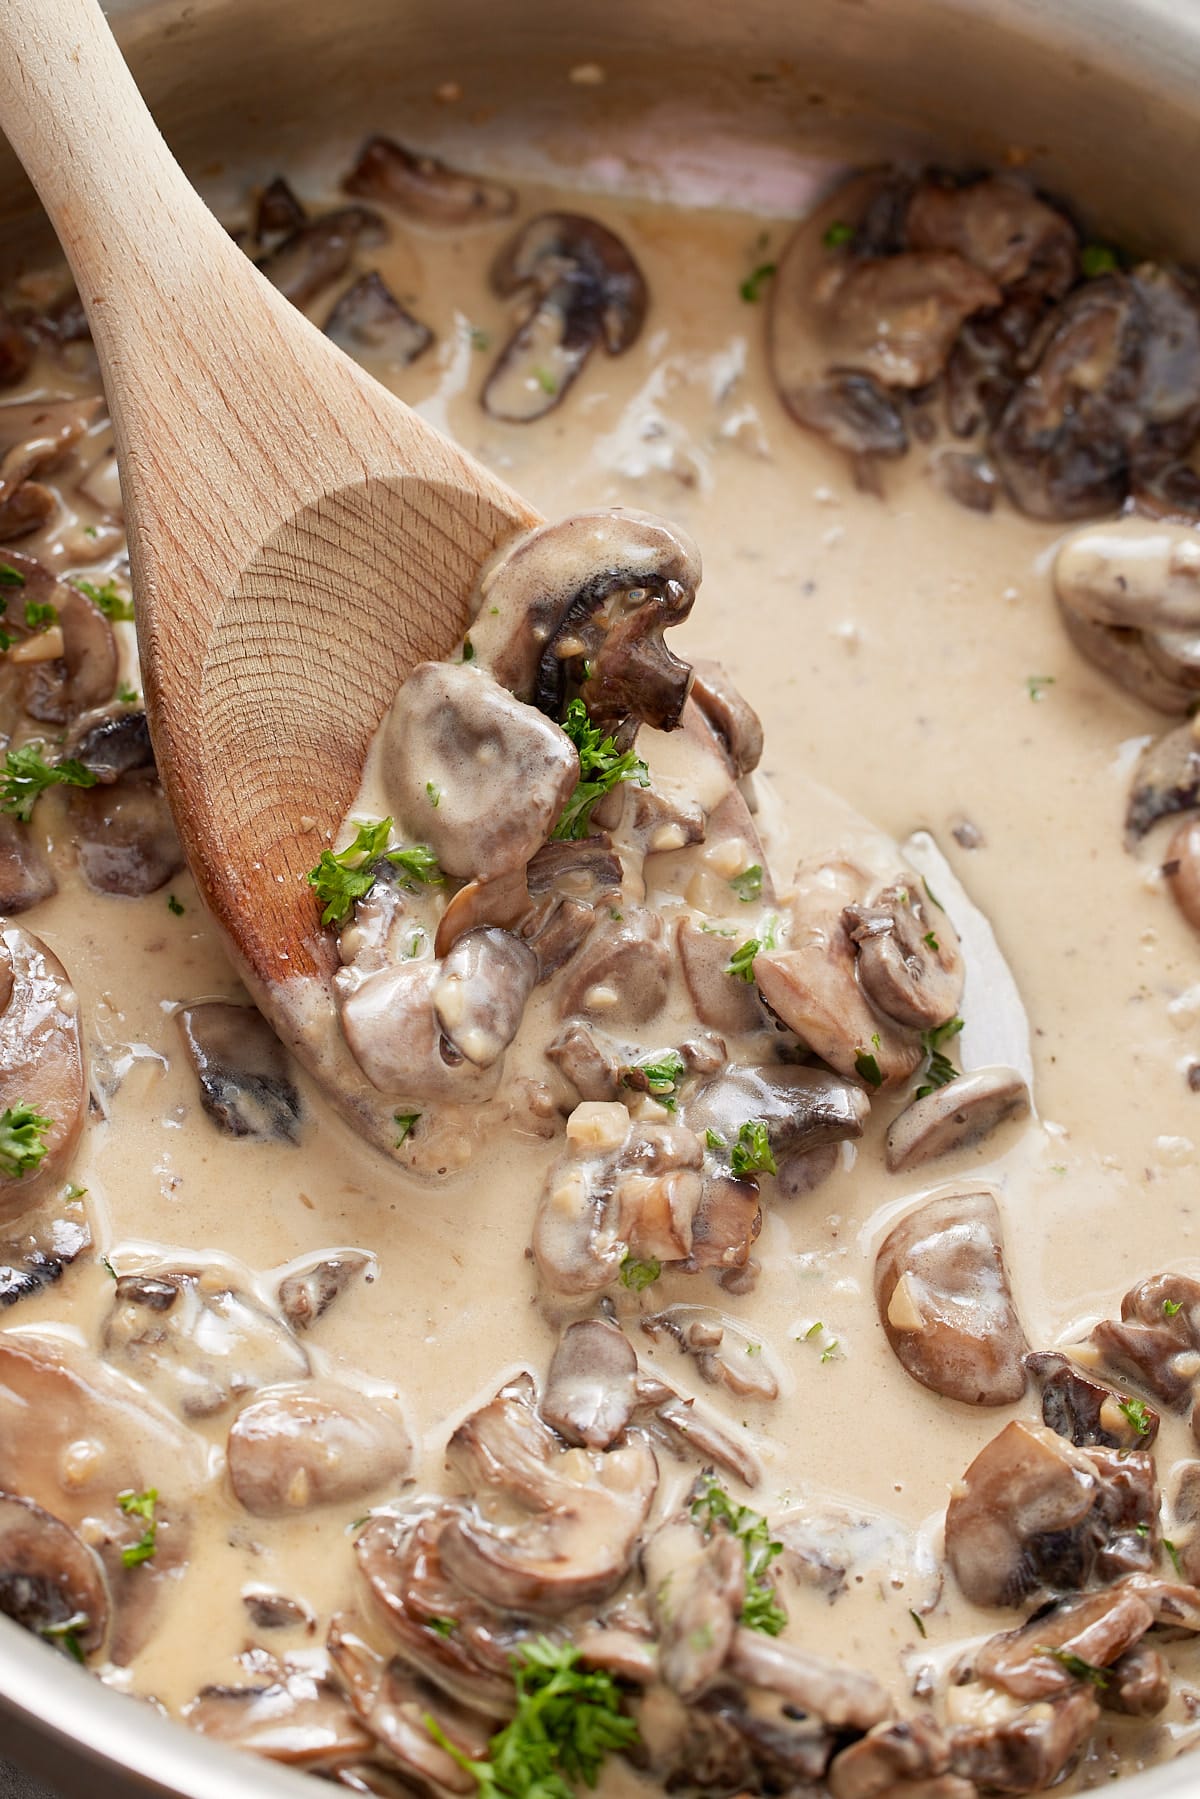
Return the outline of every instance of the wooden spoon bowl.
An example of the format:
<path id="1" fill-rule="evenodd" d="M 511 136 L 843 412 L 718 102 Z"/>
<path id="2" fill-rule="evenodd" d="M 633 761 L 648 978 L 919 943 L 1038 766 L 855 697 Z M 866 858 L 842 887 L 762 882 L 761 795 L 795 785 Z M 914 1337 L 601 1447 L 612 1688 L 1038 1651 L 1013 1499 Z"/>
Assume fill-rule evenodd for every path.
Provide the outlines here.
<path id="1" fill-rule="evenodd" d="M 26 168 L 67 253 L 91 327 L 113 419 L 126 515 L 148 718 L 160 772 L 195 881 L 259 1006 L 329 1090 L 381 1144 L 391 1147 L 388 1112 L 329 1030 L 334 946 L 306 877 L 354 799 L 370 740 L 398 687 L 418 661 L 444 656 L 465 632 L 479 568 L 500 545 L 542 521 L 523 501 L 362 371 L 268 284 L 207 209 L 171 156 L 141 99 L 95 0 L 6 0 L 0 11 L 0 123 Z"/>

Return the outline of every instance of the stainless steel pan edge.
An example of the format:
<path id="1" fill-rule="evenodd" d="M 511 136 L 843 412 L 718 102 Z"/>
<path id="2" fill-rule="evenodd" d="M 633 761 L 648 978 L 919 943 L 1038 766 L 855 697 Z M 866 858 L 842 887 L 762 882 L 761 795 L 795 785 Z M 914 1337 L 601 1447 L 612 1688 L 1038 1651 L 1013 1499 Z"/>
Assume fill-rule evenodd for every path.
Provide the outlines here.
<path id="1" fill-rule="evenodd" d="M 604 149 L 606 176 L 635 191 L 720 200 L 739 195 L 785 216 L 809 155 L 836 143 L 869 152 L 886 128 L 939 148 L 945 160 L 989 163 L 1019 154 L 1043 183 L 1073 197 L 1099 225 L 1137 246 L 1171 245 L 1200 258 L 1200 0 L 708 0 L 513 0 L 502 8 L 475 0 L 184 0 L 114 0 L 107 8 L 156 116 L 194 178 L 217 194 L 232 167 L 252 177 L 299 158 L 310 138 L 354 140 L 365 122 L 453 152 L 483 154 L 520 176 L 567 164 L 589 183 L 596 146 Z M 317 1790 L 300 1775 L 214 1746 L 96 1681 L 0 1617 L 0 1752 L 46 1777 L 70 1799 L 127 1799 L 154 1794 L 189 1799 L 298 1799 Z M 21 173 L 0 144 L 0 249 L 10 257 L 46 238 Z M 1200 1791 L 1200 1759 L 1183 1758 L 1122 1782 L 1129 1799 L 1164 1799 Z M 608 78 L 599 88 L 572 85 L 568 71 L 583 60 L 602 64 Z M 452 79 L 464 90 L 457 107 L 438 102 L 435 90 Z"/>

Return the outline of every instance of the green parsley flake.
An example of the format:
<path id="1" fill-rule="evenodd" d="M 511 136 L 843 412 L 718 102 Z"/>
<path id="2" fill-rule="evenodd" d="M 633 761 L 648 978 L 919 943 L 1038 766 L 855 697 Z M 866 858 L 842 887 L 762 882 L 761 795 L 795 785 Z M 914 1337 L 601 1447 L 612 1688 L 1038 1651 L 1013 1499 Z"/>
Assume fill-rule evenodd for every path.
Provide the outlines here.
<path id="1" fill-rule="evenodd" d="M 613 738 L 592 725 L 584 702 L 577 698 L 570 702 L 561 727 L 576 749 L 580 765 L 580 777 L 552 833 L 554 840 L 579 840 L 588 837 L 593 809 L 600 799 L 620 784 L 635 781 L 644 788 L 650 786 L 649 773 L 645 763 L 631 750 L 620 752 Z"/>
<path id="2" fill-rule="evenodd" d="M 116 697 L 119 703 L 126 704 L 133 704 L 137 702 L 139 696 L 134 688 L 126 683 L 121 683 L 116 690 Z"/>
<path id="3" fill-rule="evenodd" d="M 6 1108 L 0 1116 L 0 1170 L 6 1178 L 15 1179 L 37 1168 L 48 1152 L 44 1139 L 45 1133 L 53 1127 L 53 1120 L 39 1115 L 27 1102 L 19 1102 L 16 1106 Z"/>
<path id="4" fill-rule="evenodd" d="M 1027 678 L 1026 682 L 1029 698 L 1035 702 L 1041 701 L 1045 696 L 1045 688 L 1056 683 L 1056 677 L 1044 675 L 1040 676 L 1034 675 Z"/>
<path id="5" fill-rule="evenodd" d="M 425 1620 L 426 1627 L 433 1631 L 440 1637 L 444 1639 L 450 1638 L 459 1628 L 459 1620 L 449 1616 L 434 1616 Z"/>
<path id="6" fill-rule="evenodd" d="M 425 787 L 426 796 L 429 803 L 435 810 L 440 806 L 441 790 L 436 784 L 431 781 L 427 781 Z"/>
<path id="7" fill-rule="evenodd" d="M 340 852 L 325 851 L 306 879 L 324 905 L 321 924 L 340 923 L 348 916 L 355 901 L 369 893 L 377 878 L 374 864 L 382 859 L 403 870 L 411 881 L 440 886 L 445 879 L 430 846 L 420 844 L 390 851 L 386 848 L 393 822 L 390 816 L 379 821 L 361 824 L 352 843 Z"/>
<path id="8" fill-rule="evenodd" d="M 910 1618 L 919 1634 L 922 1639 L 927 1638 L 927 1632 L 925 1624 L 921 1617 L 915 1610 L 910 1608 L 909 1613 Z"/>
<path id="9" fill-rule="evenodd" d="M 752 984 L 754 980 L 753 965 L 756 958 L 763 948 L 763 942 L 756 937 L 744 942 L 734 951 L 725 967 L 726 973 L 748 984 Z"/>
<path id="10" fill-rule="evenodd" d="M 0 561 L 0 586 L 6 587 L 23 588 L 26 584 L 26 576 L 8 562 Z"/>
<path id="11" fill-rule="evenodd" d="M 1110 1677 L 1108 1671 L 1091 1663 L 1072 1651 L 1048 1645 L 1035 1645 L 1036 1652 L 1050 1657 L 1075 1679 L 1089 1683 L 1099 1689 L 1107 1687 Z"/>
<path id="12" fill-rule="evenodd" d="M 856 1071 L 863 1080 L 876 1089 L 882 1085 L 883 1077 L 877 1057 L 874 1053 L 861 1048 L 856 1054 L 855 1061 Z"/>
<path id="13" fill-rule="evenodd" d="M 776 1162 L 770 1146 L 767 1126 L 764 1121 L 755 1119 L 743 1122 L 731 1152 L 730 1167 L 734 1177 L 758 1173 L 777 1174 Z"/>
<path id="14" fill-rule="evenodd" d="M 852 240 L 855 234 L 854 228 L 848 221 L 833 221 L 823 234 L 822 241 L 826 248 L 833 249 L 844 247 Z"/>
<path id="15" fill-rule="evenodd" d="M 1139 1399 L 1127 1399 L 1118 1400 L 1118 1408 L 1139 1435 L 1149 1435 L 1153 1427 L 1153 1422 L 1146 1403 Z"/>
<path id="16" fill-rule="evenodd" d="M 516 1716 L 489 1740 L 487 1759 L 473 1760 L 448 1739 L 433 1715 L 426 1713 L 423 1720 L 428 1733 L 476 1783 L 480 1799 L 573 1799 L 576 1784 L 594 1787 L 608 1754 L 631 1747 L 638 1739 L 638 1724 L 623 1713 L 620 1689 L 609 1672 L 581 1670 L 577 1648 L 542 1637 L 526 1643 L 510 1659 L 516 1691 Z"/>
<path id="17" fill-rule="evenodd" d="M 678 1085 L 686 1073 L 686 1066 L 682 1057 L 677 1051 L 671 1050 L 656 1058 L 632 1064 L 622 1072 L 622 1084 L 626 1087 L 647 1092 L 669 1111 L 676 1110 Z"/>
<path id="18" fill-rule="evenodd" d="M 57 624 L 59 615 L 56 608 L 51 604 L 26 600 L 24 608 L 24 621 L 27 628 L 32 631 L 40 631 Z"/>
<path id="19" fill-rule="evenodd" d="M 127 1568 L 132 1568 L 151 1559 L 156 1552 L 157 1523 L 155 1509 L 158 1499 L 157 1489 L 151 1488 L 144 1493 L 136 1494 L 130 1491 L 118 1495 L 117 1502 L 122 1512 L 128 1515 L 142 1518 L 146 1525 L 143 1535 L 137 1543 L 122 1549 L 122 1563 Z"/>
<path id="20" fill-rule="evenodd" d="M 420 1113 L 394 1115 L 394 1120 L 399 1134 L 397 1138 L 395 1147 L 399 1148 L 407 1139 L 412 1132 L 421 1116 Z"/>
<path id="21" fill-rule="evenodd" d="M 1182 1302 L 1176 1302 L 1169 1299 L 1164 1299 L 1162 1308 L 1165 1316 L 1169 1318 L 1177 1315 L 1182 1308 Z"/>
<path id="22" fill-rule="evenodd" d="M 707 1473 L 690 1503 L 691 1517 L 710 1537 L 715 1529 L 724 1528 L 742 1543 L 745 1566 L 745 1593 L 741 1616 L 741 1624 L 771 1636 L 778 1636 L 787 1624 L 787 1614 L 778 1600 L 766 1571 L 782 1552 L 783 1544 L 771 1538 L 767 1520 L 750 1508 L 734 1503 L 713 1475 Z"/>
<path id="23" fill-rule="evenodd" d="M 135 616 L 132 600 L 121 592 L 114 579 L 110 578 L 100 587 L 86 580 L 76 579 L 73 584 L 88 597 L 109 620 L 115 622 L 132 621 Z"/>
<path id="24" fill-rule="evenodd" d="M 167 899 L 167 906 L 169 911 L 175 916 L 183 916 L 185 912 L 185 907 L 172 892 Z"/>
<path id="25" fill-rule="evenodd" d="M 1176 1575 L 1182 1578 L 1183 1572 L 1180 1554 L 1174 1542 L 1164 1536 L 1161 1540 L 1162 1546 L 1172 1563 Z"/>
<path id="26" fill-rule="evenodd" d="M 749 903 L 761 897 L 763 881 L 763 871 L 760 865 L 754 864 L 730 879 L 729 884 L 743 903 Z"/>
<path id="27" fill-rule="evenodd" d="M 739 286 L 739 293 L 742 300 L 748 303 L 755 303 L 761 300 L 763 285 L 777 273 L 777 264 L 773 262 L 765 262 L 758 265 Z"/>
<path id="28" fill-rule="evenodd" d="M 1118 254 L 1112 247 L 1102 243 L 1089 243 L 1081 249 L 1079 261 L 1081 271 L 1086 278 L 1093 278 L 1116 271 L 1119 266 Z"/>
<path id="29" fill-rule="evenodd" d="M 718 1133 L 709 1127 L 705 1133 L 706 1146 L 711 1150 L 717 1150 L 727 1148 L 726 1140 Z"/>
<path id="30" fill-rule="evenodd" d="M 85 1655 L 79 1640 L 79 1632 L 90 1624 L 90 1619 L 84 1613 L 75 1613 L 63 1621 L 37 1626 L 37 1634 L 59 1647 L 81 1666 L 85 1661 Z"/>
<path id="31" fill-rule="evenodd" d="M 620 1281 L 625 1288 L 640 1293 L 656 1281 L 660 1276 L 662 1271 L 661 1262 L 655 1258 L 639 1260 L 627 1252 L 622 1261 L 620 1271 Z"/>
<path id="32" fill-rule="evenodd" d="M 559 390 L 559 384 L 552 371 L 540 366 L 533 370 L 534 379 L 541 390 L 548 395 L 556 395 Z"/>
<path id="33" fill-rule="evenodd" d="M 959 1072 L 942 1047 L 964 1030 L 964 1020 L 956 1016 L 921 1034 L 922 1046 L 928 1059 L 924 1074 L 924 1083 L 918 1087 L 915 1098 L 919 1099 L 951 1083 L 959 1077 Z"/>
<path id="34" fill-rule="evenodd" d="M 40 740 L 6 752 L 4 767 L 0 780 L 0 810 L 24 823 L 30 822 L 35 804 L 43 792 L 53 785 L 70 785 L 88 789 L 96 784 L 97 776 L 76 759 L 65 759 L 53 764 L 46 763 L 42 753 Z"/>

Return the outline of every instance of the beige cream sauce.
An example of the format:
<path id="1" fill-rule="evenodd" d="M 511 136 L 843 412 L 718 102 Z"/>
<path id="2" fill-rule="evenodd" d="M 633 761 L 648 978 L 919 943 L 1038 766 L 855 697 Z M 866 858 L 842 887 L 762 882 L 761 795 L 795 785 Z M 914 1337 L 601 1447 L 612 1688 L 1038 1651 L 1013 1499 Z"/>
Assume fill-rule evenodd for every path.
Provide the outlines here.
<path id="1" fill-rule="evenodd" d="M 784 1372 L 785 1390 L 773 1407 L 733 1401 L 722 1409 L 766 1467 L 755 1503 L 771 1515 L 830 1502 L 895 1521 L 912 1544 L 863 1557 L 838 1601 L 788 1587 L 793 1633 L 807 1644 L 877 1671 L 899 1695 L 942 1645 L 1008 1624 L 1013 1615 L 974 1613 L 929 1573 L 949 1487 L 1009 1415 L 944 1402 L 905 1377 L 885 1344 L 872 1297 L 873 1248 L 894 1211 L 954 1174 L 987 1175 L 1000 1193 L 1013 1284 L 1031 1343 L 1050 1346 L 1115 1306 L 1135 1278 L 1164 1267 L 1200 1272 L 1196 1209 L 1200 1103 L 1184 1076 L 1200 1032 L 1200 949 L 1151 870 L 1122 849 L 1121 819 L 1131 755 L 1160 721 L 1114 690 L 1069 648 L 1056 622 L 1046 567 L 1057 532 L 1002 509 L 987 519 L 963 512 L 934 489 L 927 447 L 885 473 L 886 501 L 857 493 L 845 464 L 785 417 L 765 376 L 763 307 L 739 299 L 739 281 L 780 249 L 786 227 L 744 215 L 677 212 L 589 196 L 583 203 L 524 185 L 521 211 L 577 204 L 619 230 L 645 269 L 653 301 L 642 339 L 619 361 L 597 355 L 563 405 L 534 426 L 489 421 L 476 398 L 510 315 L 486 289 L 485 270 L 507 224 L 452 239 L 398 228 L 378 265 L 439 338 L 433 351 L 391 384 L 554 518 L 584 507 L 624 503 L 663 513 L 690 528 L 704 551 L 705 584 L 677 648 L 720 657 L 766 721 L 765 767 L 787 825 L 773 862 L 785 885 L 795 853 L 835 843 L 811 783 L 823 781 L 897 838 L 927 826 L 994 925 L 1024 994 L 1034 1031 L 1039 1122 L 917 1177 L 883 1172 L 877 1120 L 855 1156 L 809 1199 L 769 1212 L 760 1245 L 764 1277 L 750 1298 L 721 1297 L 703 1278 L 667 1277 L 647 1298 L 715 1301 L 747 1324 Z M 119 1270 L 219 1251 L 260 1271 L 332 1245 L 374 1250 L 380 1275 L 346 1294 L 309 1334 L 330 1368 L 400 1393 L 422 1449 L 415 1490 L 437 1486 L 448 1429 L 518 1364 L 544 1372 L 555 1334 L 540 1316 L 526 1247 L 544 1171 L 559 1146 L 497 1139 L 464 1183 L 417 1183 L 359 1144 L 306 1087 L 308 1129 L 298 1150 L 227 1140 L 203 1117 L 170 1013 L 179 1003 L 238 990 L 186 877 L 172 884 L 186 911 L 173 917 L 162 892 L 137 903 L 90 897 L 64 876 L 62 892 L 27 919 L 63 957 L 80 989 L 95 1061 L 123 1070 L 106 1122 L 91 1124 L 76 1168 L 101 1244 Z M 238 1595 L 250 1580 L 304 1598 L 323 1615 L 354 1598 L 351 1516 L 327 1509 L 286 1524 L 247 1517 L 219 1479 L 196 1520 L 196 1551 L 152 1643 L 124 1680 L 178 1708 L 206 1681 L 230 1679 L 251 1634 Z M 4 1325 L 95 1334 L 112 1289 L 99 1265 L 9 1313 Z M 1168 1750 L 1161 1725 L 1106 1721 L 1101 1734 L 1137 1761 Z M 673 1383 L 721 1405 L 673 1353 L 660 1364 Z M 961 851 L 950 832 L 965 817 L 984 833 L 984 847 Z M 37 819 L 58 841 L 62 818 L 51 795 Z M 691 1471 L 664 1463 L 664 1492 L 674 1496 Z M 1164 1430 L 1162 1468 L 1187 1446 Z M 1186 1678 L 1196 1662 L 1186 1645 L 1170 1652 Z M 921 1641 L 909 1612 L 930 1605 Z"/>

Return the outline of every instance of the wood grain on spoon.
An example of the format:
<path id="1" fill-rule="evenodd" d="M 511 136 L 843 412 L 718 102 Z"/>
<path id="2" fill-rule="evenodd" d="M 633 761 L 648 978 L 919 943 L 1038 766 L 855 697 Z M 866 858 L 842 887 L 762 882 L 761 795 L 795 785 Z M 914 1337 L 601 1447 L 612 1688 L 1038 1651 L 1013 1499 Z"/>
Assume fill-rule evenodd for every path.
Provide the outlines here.
<path id="1" fill-rule="evenodd" d="M 469 598 L 481 565 L 503 541 L 541 521 L 516 495 L 445 439 L 335 348 L 258 273 L 195 193 L 163 142 L 94 0 L 5 0 L 0 10 L 0 121 L 62 240 L 92 327 L 114 424 L 127 523 L 147 707 L 158 764 L 199 890 L 233 945 L 257 999 L 279 1023 L 274 984 L 291 976 L 328 977 L 335 955 L 305 876 L 354 798 L 370 738 L 403 678 L 421 660 L 445 655 L 467 628 Z"/>

